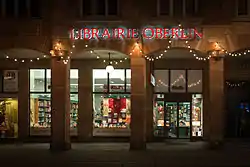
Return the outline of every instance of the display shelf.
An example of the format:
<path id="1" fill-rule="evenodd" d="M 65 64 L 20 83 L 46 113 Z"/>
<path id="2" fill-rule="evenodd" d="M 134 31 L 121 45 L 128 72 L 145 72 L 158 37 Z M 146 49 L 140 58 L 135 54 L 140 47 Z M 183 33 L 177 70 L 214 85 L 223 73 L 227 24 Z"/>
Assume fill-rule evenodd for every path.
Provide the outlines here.
<path id="1" fill-rule="evenodd" d="M 100 128 L 114 128 L 112 127 L 119 128 L 125 128 L 129 126 L 130 118 L 130 116 L 128 106 L 128 102 L 129 100 L 125 98 L 105 98 L 105 97 L 101 100 L 100 104 L 101 103 L 100 111 L 99 112 L 95 112 L 95 127 Z"/>
<path id="2" fill-rule="evenodd" d="M 202 104 L 203 106 L 202 101 L 203 101 L 202 96 L 193 96 L 192 101 L 192 136 L 200 136 L 204 135 L 202 133 L 203 130 L 202 129 Z"/>
<path id="3" fill-rule="evenodd" d="M 71 106 L 70 115 L 71 119 L 70 124 L 71 127 L 76 128 L 77 127 L 78 113 L 78 103 L 74 102 L 76 101 L 71 101 Z"/>
<path id="4" fill-rule="evenodd" d="M 34 101 L 36 107 L 34 116 L 35 118 L 33 124 L 37 127 L 47 128 L 51 127 L 51 99 L 47 97 L 37 97 L 39 98 L 35 98 Z M 77 126 L 78 114 L 78 105 L 77 101 L 72 101 L 71 99 L 70 112 L 70 124 L 71 128 L 75 128 Z"/>
<path id="5" fill-rule="evenodd" d="M 50 127 L 51 125 L 51 104 L 49 99 L 43 98 L 45 99 L 37 99 L 38 101 L 38 122 L 39 126 L 44 127 Z"/>
<path id="6" fill-rule="evenodd" d="M 189 128 L 190 124 L 190 103 L 180 103 L 179 106 L 179 126 L 188 126 Z"/>

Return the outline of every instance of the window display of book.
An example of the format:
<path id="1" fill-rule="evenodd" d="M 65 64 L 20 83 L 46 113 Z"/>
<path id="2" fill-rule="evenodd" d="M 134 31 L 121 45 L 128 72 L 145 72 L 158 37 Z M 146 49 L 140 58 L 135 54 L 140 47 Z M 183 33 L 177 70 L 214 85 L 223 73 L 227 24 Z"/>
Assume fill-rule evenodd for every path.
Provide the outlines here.
<path id="1" fill-rule="evenodd" d="M 71 107 L 70 116 L 71 118 L 70 123 L 70 127 L 75 128 L 77 127 L 78 111 L 78 103 L 76 102 L 71 102 Z"/>
<path id="2" fill-rule="evenodd" d="M 38 118 L 36 123 L 36 127 L 50 128 L 51 126 L 51 102 L 49 98 L 38 97 L 40 98 L 38 99 L 37 100 L 38 104 L 37 105 L 37 116 Z M 78 112 L 78 102 L 76 101 L 71 101 L 70 119 L 70 127 L 75 128 L 77 126 Z"/>

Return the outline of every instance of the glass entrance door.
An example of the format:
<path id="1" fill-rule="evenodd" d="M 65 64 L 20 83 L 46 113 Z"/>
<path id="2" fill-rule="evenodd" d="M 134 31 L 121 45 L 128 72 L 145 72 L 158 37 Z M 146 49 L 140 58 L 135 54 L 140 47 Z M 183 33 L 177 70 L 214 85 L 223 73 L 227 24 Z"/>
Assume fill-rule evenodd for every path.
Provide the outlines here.
<path id="1" fill-rule="evenodd" d="M 164 123 L 165 129 L 165 136 L 169 138 L 189 138 L 190 136 L 190 115 L 191 103 L 189 102 L 166 102 L 165 105 L 166 106 L 165 111 L 165 116 L 164 120 L 165 124 Z"/>
<path id="2" fill-rule="evenodd" d="M 189 138 L 190 136 L 190 111 L 191 107 L 190 102 L 180 102 L 178 108 L 178 116 L 179 116 L 178 120 L 179 124 L 178 127 L 179 135 L 178 133 L 180 139 L 181 138 Z"/>
<path id="3" fill-rule="evenodd" d="M 166 137 L 173 138 L 177 138 L 178 134 L 177 132 L 178 124 L 178 106 L 176 102 L 171 103 L 167 102 L 166 102 L 165 119 L 165 125 L 167 132 L 166 134 L 169 135 Z"/>

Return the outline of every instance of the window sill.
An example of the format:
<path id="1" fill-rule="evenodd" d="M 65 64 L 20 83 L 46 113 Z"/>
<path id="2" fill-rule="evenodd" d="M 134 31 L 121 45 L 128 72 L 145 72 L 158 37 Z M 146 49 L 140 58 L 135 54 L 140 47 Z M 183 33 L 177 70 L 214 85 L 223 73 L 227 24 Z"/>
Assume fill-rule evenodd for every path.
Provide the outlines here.
<path id="1" fill-rule="evenodd" d="M 235 19 L 234 17 L 232 21 L 235 22 L 249 22 L 250 20 L 250 16 L 248 15 L 244 16 L 236 16 Z"/>

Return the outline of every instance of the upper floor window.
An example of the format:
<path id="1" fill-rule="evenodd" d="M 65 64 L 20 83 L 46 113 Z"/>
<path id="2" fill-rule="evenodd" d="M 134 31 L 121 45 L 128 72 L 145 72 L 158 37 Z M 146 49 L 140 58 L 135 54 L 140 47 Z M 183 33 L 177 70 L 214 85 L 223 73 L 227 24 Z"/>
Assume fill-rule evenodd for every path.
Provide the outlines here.
<path id="1" fill-rule="evenodd" d="M 5 3 L 5 16 L 8 17 L 14 17 L 15 15 L 15 0 L 6 0 Z"/>
<path id="2" fill-rule="evenodd" d="M 91 15 L 92 7 L 91 0 L 82 0 L 82 14 L 85 15 Z"/>
<path id="3" fill-rule="evenodd" d="M 91 15 L 91 14 L 96 15 L 108 16 L 113 15 L 118 15 L 118 0 L 82 0 L 82 16 Z"/>
<path id="4" fill-rule="evenodd" d="M 198 0 L 158 0 L 157 3 L 157 10 L 158 16 L 161 16 L 166 15 L 178 17 L 189 16 L 193 16 L 198 14 L 199 13 L 199 9 L 200 5 L 199 6 L 200 1 Z"/>
<path id="5" fill-rule="evenodd" d="M 118 13 L 118 0 L 108 0 L 107 3 L 108 3 L 107 8 L 108 8 L 107 11 L 108 15 L 117 15 Z"/>
<path id="6" fill-rule="evenodd" d="M 181 16 L 183 16 L 185 7 L 184 5 L 185 5 L 184 1 L 186 0 L 174 0 L 173 3 L 174 16 L 178 16 L 176 17 Z"/>
<path id="7" fill-rule="evenodd" d="M 248 0 L 237 0 L 237 14 L 238 16 L 242 16 L 249 15 L 249 4 Z"/>
<path id="8" fill-rule="evenodd" d="M 158 6 L 159 15 L 170 15 L 171 7 L 171 0 L 157 0 L 159 1 Z"/>
<path id="9" fill-rule="evenodd" d="M 41 0 L 29 0 L 30 2 L 30 14 L 32 18 L 40 18 L 41 16 Z"/>
<path id="10" fill-rule="evenodd" d="M 0 15 L 1 15 L 8 18 L 19 17 L 25 17 L 40 18 L 41 16 L 41 0 L 0 0 Z"/>
<path id="11" fill-rule="evenodd" d="M 18 16 L 21 17 L 27 17 L 28 15 L 28 1 L 26 0 L 19 0 L 17 1 L 18 5 Z"/>
<path id="12" fill-rule="evenodd" d="M 191 16 L 195 14 L 196 14 L 197 9 L 196 11 L 197 8 L 196 7 L 197 2 L 196 4 L 196 0 L 186 0 L 185 4 L 186 2 L 185 7 L 185 11 L 186 15 Z"/>
<path id="13" fill-rule="evenodd" d="M 106 2 L 108 1 L 104 0 L 96 0 L 95 3 L 95 10 L 96 8 L 95 14 L 100 15 L 105 15 L 105 14 L 106 10 L 105 12 L 106 8 Z"/>

